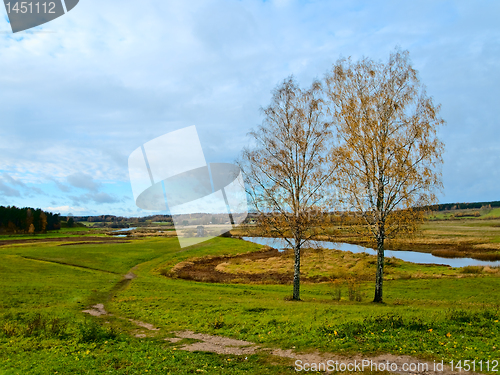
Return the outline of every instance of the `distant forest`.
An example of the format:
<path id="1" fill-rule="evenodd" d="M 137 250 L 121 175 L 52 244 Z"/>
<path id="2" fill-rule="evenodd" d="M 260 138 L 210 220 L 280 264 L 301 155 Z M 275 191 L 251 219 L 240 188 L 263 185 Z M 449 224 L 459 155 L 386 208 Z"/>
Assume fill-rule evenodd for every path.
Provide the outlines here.
<path id="1" fill-rule="evenodd" d="M 27 207 L 23 208 L 18 208 L 14 206 L 0 206 L 0 233 L 42 233 L 48 230 L 60 229 L 61 226 L 59 214 L 55 214 L 41 210 Z"/>
<path id="2" fill-rule="evenodd" d="M 438 204 L 430 206 L 429 205 L 429 209 L 433 211 L 442 211 L 458 209 L 479 209 L 483 207 L 492 207 L 490 208 L 500 207 L 500 201 L 491 201 L 489 202 L 484 202 L 462 203 L 456 203 Z"/>
<path id="3" fill-rule="evenodd" d="M 20 208 L 13 206 L 0 206 L 0 233 L 42 233 L 51 230 L 57 230 L 61 228 L 61 218 L 59 214 L 55 214 L 38 209 L 28 207 Z M 90 221 L 109 222 L 115 224 L 124 223 L 123 227 L 127 226 L 131 223 L 136 225 L 146 222 L 172 222 L 172 217 L 169 215 L 155 215 L 139 218 L 134 218 L 118 217 L 111 215 L 103 215 L 99 216 L 78 216 L 74 217 L 74 222 L 83 221 Z M 470 209 L 480 209 L 484 207 L 489 207 L 491 208 L 500 207 L 500 201 L 492 201 L 488 202 L 454 203 L 438 204 L 426 207 L 428 210 L 435 211 L 459 210 Z M 248 221 L 257 218 L 255 214 L 249 213 Z M 185 215 L 192 219 L 196 218 L 202 214 L 197 215 Z"/>

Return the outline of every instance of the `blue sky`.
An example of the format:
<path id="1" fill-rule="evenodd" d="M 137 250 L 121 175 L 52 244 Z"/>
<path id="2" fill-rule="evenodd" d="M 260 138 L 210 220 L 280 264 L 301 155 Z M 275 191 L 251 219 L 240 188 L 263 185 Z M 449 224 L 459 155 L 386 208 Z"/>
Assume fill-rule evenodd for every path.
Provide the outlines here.
<path id="1" fill-rule="evenodd" d="M 444 191 L 438 198 L 443 202 L 500 200 L 500 145 L 497 109 L 500 95 L 500 3 L 496 1 L 355 1 L 241 0 L 171 1 L 167 0 L 115 1 L 82 0 L 70 13 L 31 31 L 12 34 L 4 12 L 0 25 L 0 205 L 34 206 L 62 213 L 85 214 L 148 215 L 135 206 L 128 177 L 127 160 L 131 152 L 146 142 L 174 130 L 196 124 L 207 162 L 232 162 L 247 142 L 246 133 L 261 123 L 260 107 L 268 104 L 274 87 L 292 73 L 304 87 L 319 77 L 340 57 L 386 59 L 396 45 L 408 50 L 414 66 L 435 102 L 442 105 L 441 115 L 448 124 L 438 133 L 446 146 L 443 169 Z"/>

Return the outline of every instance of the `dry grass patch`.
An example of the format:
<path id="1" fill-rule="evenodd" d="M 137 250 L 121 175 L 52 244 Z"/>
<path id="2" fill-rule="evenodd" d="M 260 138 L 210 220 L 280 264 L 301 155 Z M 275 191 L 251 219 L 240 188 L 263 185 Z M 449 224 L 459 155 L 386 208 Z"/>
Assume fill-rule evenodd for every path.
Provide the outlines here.
<path id="1" fill-rule="evenodd" d="M 473 246 L 476 249 L 484 250 L 489 251 L 499 251 L 500 249 L 500 243 L 488 243 L 486 244 L 477 244 Z"/>
<path id="2" fill-rule="evenodd" d="M 203 281 L 240 283 L 289 284 L 293 278 L 293 251 L 280 252 L 267 250 L 266 251 L 235 256 L 211 257 L 192 259 L 187 262 L 183 262 L 174 267 L 177 277 Z M 343 283 L 349 280 L 364 281 L 374 280 L 376 267 L 376 257 L 365 253 L 355 253 L 336 250 L 302 249 L 301 278 L 303 282 L 334 282 L 338 280 Z M 394 258 L 385 258 L 385 279 L 402 279 L 455 277 L 462 276 L 458 270 L 442 266 L 413 264 Z"/>

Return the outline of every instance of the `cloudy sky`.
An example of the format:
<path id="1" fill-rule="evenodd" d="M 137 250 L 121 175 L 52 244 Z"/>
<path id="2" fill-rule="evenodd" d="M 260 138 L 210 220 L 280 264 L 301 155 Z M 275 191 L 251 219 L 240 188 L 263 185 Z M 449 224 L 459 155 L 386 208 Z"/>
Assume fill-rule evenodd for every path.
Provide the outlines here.
<path id="1" fill-rule="evenodd" d="M 0 24 L 0 205 L 33 206 L 61 213 L 88 214 L 147 215 L 135 206 L 127 168 L 128 156 L 144 143 L 171 131 L 193 125 L 197 128 L 206 160 L 210 162 L 232 162 L 247 142 L 246 133 L 263 121 L 259 108 L 268 104 L 274 87 L 292 73 L 304 87 L 323 75 L 339 57 L 368 58 L 385 61 L 396 45 L 408 50 L 413 63 L 434 102 L 442 105 L 441 115 L 448 124 L 438 133 L 446 146 L 443 170 L 444 189 L 439 201 L 448 202 L 500 200 L 500 147 L 498 109 L 500 89 L 500 1 L 432 1 L 230 0 L 107 0 L 80 0 L 79 4 L 66 15 L 33 30 L 12 34 L 4 8 Z"/>

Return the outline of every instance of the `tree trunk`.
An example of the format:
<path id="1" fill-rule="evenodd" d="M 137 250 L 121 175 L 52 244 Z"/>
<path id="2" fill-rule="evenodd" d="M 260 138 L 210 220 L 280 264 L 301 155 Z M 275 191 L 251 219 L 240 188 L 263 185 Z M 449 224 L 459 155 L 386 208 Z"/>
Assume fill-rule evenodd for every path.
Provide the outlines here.
<path id="1" fill-rule="evenodd" d="M 294 270 L 293 289 L 293 295 L 292 299 L 295 300 L 300 300 L 300 247 L 295 245 L 294 250 L 294 259 L 295 257 L 294 266 Z"/>
<path id="2" fill-rule="evenodd" d="M 377 263 L 376 278 L 376 282 L 374 302 L 381 303 L 383 295 L 383 280 L 384 258 L 384 237 L 382 236 L 377 239 Z"/>

